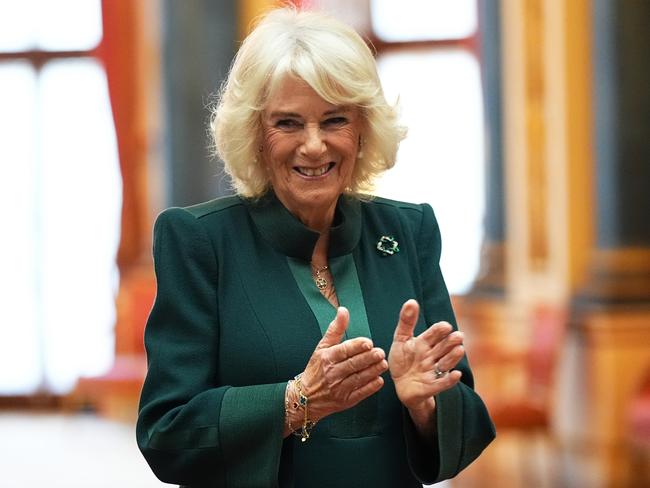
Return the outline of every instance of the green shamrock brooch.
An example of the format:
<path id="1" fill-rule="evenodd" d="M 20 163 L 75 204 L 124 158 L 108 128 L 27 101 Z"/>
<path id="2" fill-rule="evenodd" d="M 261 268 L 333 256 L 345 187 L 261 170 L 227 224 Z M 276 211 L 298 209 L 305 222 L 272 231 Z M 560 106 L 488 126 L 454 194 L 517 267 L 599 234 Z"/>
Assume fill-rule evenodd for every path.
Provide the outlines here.
<path id="1" fill-rule="evenodd" d="M 399 250 L 398 243 L 393 236 L 381 236 L 381 237 L 376 246 L 377 251 L 384 256 L 390 256 L 400 251 Z"/>

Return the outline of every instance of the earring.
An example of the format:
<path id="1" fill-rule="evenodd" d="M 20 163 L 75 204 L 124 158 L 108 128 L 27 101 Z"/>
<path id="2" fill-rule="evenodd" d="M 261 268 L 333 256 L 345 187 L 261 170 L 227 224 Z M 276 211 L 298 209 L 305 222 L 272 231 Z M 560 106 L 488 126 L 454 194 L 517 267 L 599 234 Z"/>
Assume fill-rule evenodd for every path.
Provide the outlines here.
<path id="1" fill-rule="evenodd" d="M 260 153 L 263 152 L 263 147 L 261 144 L 258 148 L 258 152 Z"/>
<path id="2" fill-rule="evenodd" d="M 362 147 L 363 149 L 363 144 L 361 136 L 359 136 L 358 145 L 358 151 L 356 157 L 358 159 L 362 158 L 363 156 L 363 152 Z"/>

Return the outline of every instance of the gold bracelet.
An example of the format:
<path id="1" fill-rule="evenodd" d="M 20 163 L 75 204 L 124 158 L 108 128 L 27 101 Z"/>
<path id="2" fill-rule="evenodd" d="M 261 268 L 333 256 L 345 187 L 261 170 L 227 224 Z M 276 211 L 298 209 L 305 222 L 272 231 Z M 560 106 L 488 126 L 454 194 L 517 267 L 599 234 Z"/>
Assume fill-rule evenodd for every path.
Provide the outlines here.
<path id="1" fill-rule="evenodd" d="M 295 433 L 295 429 L 292 427 L 291 422 L 289 410 L 289 390 L 291 386 L 294 382 L 294 380 L 289 380 L 286 387 L 285 392 L 285 421 L 291 433 Z"/>
<path id="2" fill-rule="evenodd" d="M 293 403 L 293 409 L 303 408 L 304 412 L 304 418 L 300 434 L 295 431 L 295 435 L 299 435 L 301 437 L 301 441 L 304 442 L 310 437 L 310 432 L 316 424 L 316 422 L 310 421 L 308 413 L 308 405 L 309 401 L 307 396 L 303 392 L 301 381 L 302 373 L 294 377 L 293 384 L 294 384 L 298 394 L 298 400 Z"/>

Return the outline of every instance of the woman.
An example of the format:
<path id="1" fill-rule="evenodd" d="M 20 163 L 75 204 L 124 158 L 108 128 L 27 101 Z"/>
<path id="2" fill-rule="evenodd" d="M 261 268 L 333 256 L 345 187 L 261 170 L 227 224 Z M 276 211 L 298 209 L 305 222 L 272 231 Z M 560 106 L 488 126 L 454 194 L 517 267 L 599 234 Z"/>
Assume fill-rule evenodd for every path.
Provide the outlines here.
<path id="1" fill-rule="evenodd" d="M 182 209 L 170 209 L 159 215 L 153 236 L 158 291 L 145 334 L 149 366 L 138 418 L 138 445 L 159 479 L 188 486 L 242 487 L 411 487 L 452 477 L 476 458 L 494 436 L 494 429 L 482 402 L 473 389 L 473 381 L 439 267 L 440 235 L 431 207 L 362 196 L 377 175 L 392 166 L 404 130 L 397 124 L 395 111 L 385 102 L 370 49 L 352 29 L 324 15 L 281 8 L 268 14 L 241 46 L 212 119 L 216 148 L 233 180 L 237 195 Z"/>

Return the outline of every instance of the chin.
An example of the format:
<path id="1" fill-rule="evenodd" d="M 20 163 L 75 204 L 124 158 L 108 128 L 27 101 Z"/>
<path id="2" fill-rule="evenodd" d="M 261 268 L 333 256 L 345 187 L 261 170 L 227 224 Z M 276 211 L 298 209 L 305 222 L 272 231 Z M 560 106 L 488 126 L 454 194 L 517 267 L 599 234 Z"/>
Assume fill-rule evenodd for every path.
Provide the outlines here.
<path id="1" fill-rule="evenodd" d="M 334 191 L 313 191 L 315 192 L 310 192 L 302 197 L 302 201 L 304 205 L 312 207 L 322 207 L 326 209 L 333 205 L 335 205 L 339 197 L 342 192 Z"/>

